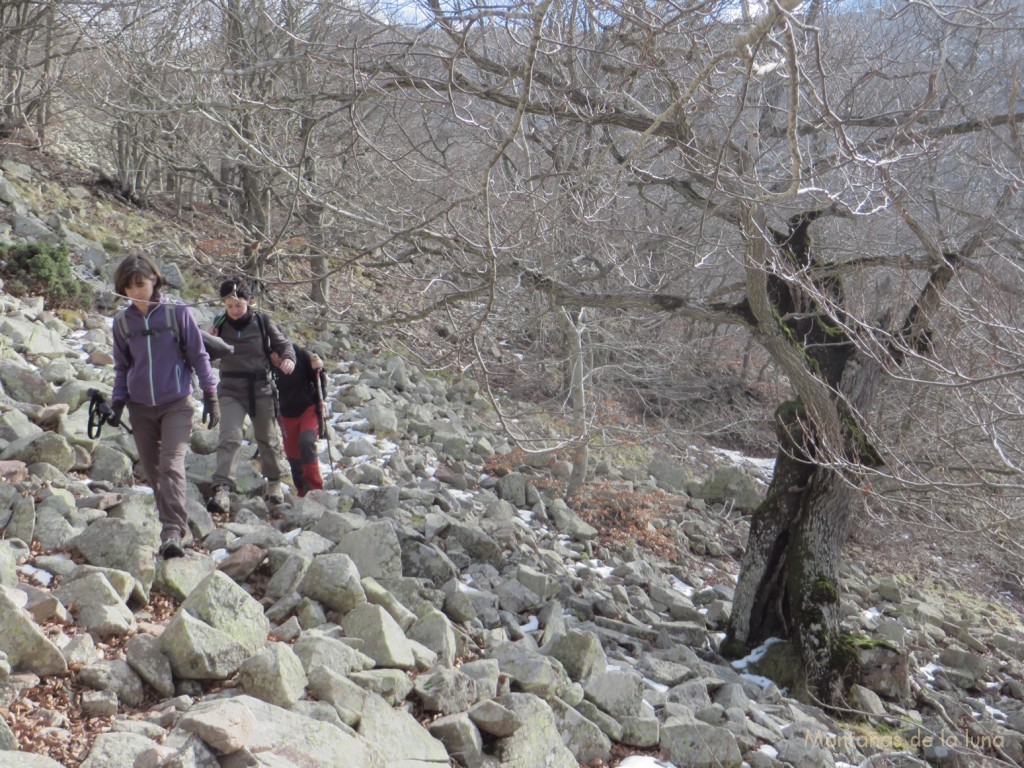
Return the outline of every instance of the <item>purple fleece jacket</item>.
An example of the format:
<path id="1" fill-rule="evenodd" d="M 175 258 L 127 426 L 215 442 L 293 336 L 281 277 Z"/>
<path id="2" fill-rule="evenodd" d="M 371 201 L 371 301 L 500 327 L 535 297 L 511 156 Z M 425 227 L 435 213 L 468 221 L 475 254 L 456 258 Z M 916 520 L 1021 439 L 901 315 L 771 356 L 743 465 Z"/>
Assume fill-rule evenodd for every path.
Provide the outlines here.
<path id="1" fill-rule="evenodd" d="M 125 310 L 129 337 L 124 339 L 116 321 L 113 327 L 113 351 L 115 374 L 111 400 L 137 403 L 152 406 L 164 405 L 191 394 L 193 390 L 191 372 L 183 359 L 177 342 L 168 324 L 164 306 L 155 306 L 146 317 L 132 304 Z M 192 369 L 197 374 L 202 392 L 216 392 L 216 381 L 200 330 L 190 309 L 183 304 L 162 296 L 159 302 L 174 304 L 179 329 Z"/>

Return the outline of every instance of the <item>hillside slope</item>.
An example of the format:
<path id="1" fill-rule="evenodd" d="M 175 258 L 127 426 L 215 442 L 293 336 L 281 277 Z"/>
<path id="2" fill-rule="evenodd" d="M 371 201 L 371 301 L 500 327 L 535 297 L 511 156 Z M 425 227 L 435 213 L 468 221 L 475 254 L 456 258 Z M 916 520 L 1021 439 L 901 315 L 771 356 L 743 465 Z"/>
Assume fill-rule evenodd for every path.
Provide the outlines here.
<path id="1" fill-rule="evenodd" d="M 748 528 L 742 515 L 763 488 L 763 469 L 708 450 L 692 460 L 609 455 L 593 466 L 587 490 L 570 508 L 560 496 L 570 468 L 563 457 L 513 451 L 474 381 L 433 375 L 337 326 L 317 340 L 331 351 L 332 439 L 319 444 L 327 489 L 270 509 L 260 496 L 264 480 L 246 463 L 230 515 L 215 519 L 204 511 L 217 435 L 197 428 L 188 462 L 194 549 L 184 560 L 159 561 L 152 494 L 133 475 L 131 438 L 107 426 L 97 439 L 87 436 L 89 388 L 110 392 L 110 313 L 49 312 L 42 298 L 0 296 L 0 468 L 0 585 L 0 679 L 0 766 L 145 766 L 154 765 L 539 766 L 616 765 L 629 753 L 646 754 L 673 765 L 914 765 L 906 750 L 933 764 L 1008 765 L 1024 760 L 1024 630 L 1015 611 L 934 573 L 931 583 L 871 563 L 846 567 L 845 626 L 865 639 L 856 650 L 863 665 L 844 721 L 787 695 L 800 692 L 784 642 L 759 649 L 743 664 L 728 664 L 716 654 Z M 125 248 L 167 237 L 169 252 L 187 253 L 180 226 L 125 207 L 57 163 L 38 168 L 0 160 L 0 218 L 10 223 L 9 236 L 68 243 L 86 275 L 103 276 Z M 182 259 L 182 289 L 196 278 Z"/>

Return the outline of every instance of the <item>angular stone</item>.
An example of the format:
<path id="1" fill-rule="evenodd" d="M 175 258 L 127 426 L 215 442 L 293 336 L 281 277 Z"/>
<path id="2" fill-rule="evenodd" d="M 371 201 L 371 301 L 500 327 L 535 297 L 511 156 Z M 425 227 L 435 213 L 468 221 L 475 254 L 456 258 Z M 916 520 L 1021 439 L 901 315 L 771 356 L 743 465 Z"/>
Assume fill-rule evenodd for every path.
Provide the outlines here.
<path id="1" fill-rule="evenodd" d="M 350 645 L 335 638 L 313 633 L 304 633 L 296 642 L 292 649 L 301 662 L 308 677 L 316 666 L 324 666 L 339 674 L 345 675 L 373 667 L 373 660 Z"/>
<path id="2" fill-rule="evenodd" d="M 355 716 L 353 722 L 357 723 L 359 714 L 362 710 L 366 699 L 371 693 L 344 675 L 338 673 L 319 663 L 308 672 L 308 692 L 318 700 L 331 704 L 336 710 L 352 712 Z"/>
<path id="3" fill-rule="evenodd" d="M 245 660 L 241 665 L 238 672 L 240 685 L 245 692 L 269 703 L 286 709 L 292 707 L 303 695 L 308 681 L 301 662 L 289 645 L 282 643 L 270 643 L 258 653 Z"/>
<path id="4" fill-rule="evenodd" d="M 377 695 L 385 700 L 392 706 L 399 706 L 413 691 L 414 683 L 404 671 L 396 669 L 375 669 L 367 671 L 350 673 L 349 679 L 366 691 Z"/>
<path id="5" fill-rule="evenodd" d="M 174 694 L 174 681 L 170 663 L 167 658 L 160 650 L 160 640 L 152 635 L 142 634 L 137 634 L 128 641 L 125 647 L 126 661 L 144 681 L 152 687 L 164 698 L 171 698 Z"/>
<path id="6" fill-rule="evenodd" d="M 373 578 L 364 576 L 361 580 L 367 602 L 383 607 L 395 620 L 405 632 L 416 622 L 416 614 L 407 608 L 390 592 L 383 587 Z"/>
<path id="7" fill-rule="evenodd" d="M 414 689 L 425 711 L 449 715 L 468 710 L 475 703 L 477 694 L 475 681 L 455 668 L 440 668 L 416 677 Z"/>
<path id="8" fill-rule="evenodd" d="M 54 591 L 54 595 L 67 607 L 75 617 L 78 624 L 88 631 L 100 637 L 126 635 L 135 628 L 134 615 L 124 602 L 122 596 L 112 587 L 105 574 L 96 572 L 68 582 Z"/>
<path id="9" fill-rule="evenodd" d="M 465 663 L 460 668 L 463 673 L 468 675 L 476 681 L 476 687 L 479 701 L 493 698 L 498 695 L 500 681 L 502 677 L 499 661 L 493 659 L 481 659 Z"/>
<path id="10" fill-rule="evenodd" d="M 459 713 L 438 718 L 428 725 L 428 729 L 431 735 L 440 740 L 448 752 L 449 756 L 459 764 L 468 768 L 478 768 L 484 764 L 483 753 L 483 742 L 480 732 L 465 713 Z"/>
<path id="11" fill-rule="evenodd" d="M 402 571 L 407 576 L 427 579 L 436 585 L 441 585 L 458 576 L 458 569 L 448 556 L 439 549 L 433 546 L 419 542 L 412 541 L 405 544 L 402 551 Z"/>
<path id="12" fill-rule="evenodd" d="M 249 655 L 247 648 L 226 633 L 212 627 L 184 610 L 179 610 L 167 625 L 160 637 L 160 648 L 168 658 L 175 676 L 188 679 L 206 679 L 223 680 L 233 675 L 241 664 Z"/>
<path id="13" fill-rule="evenodd" d="M 502 738 L 511 736 L 523 725 L 522 719 L 515 712 L 492 699 L 487 699 L 476 704 L 468 710 L 468 716 L 483 733 Z"/>
<path id="14" fill-rule="evenodd" d="M 622 734 L 620 740 L 624 745 L 640 748 L 651 748 L 658 745 L 660 738 L 660 721 L 654 715 L 646 717 L 641 716 L 629 717 L 622 717 L 619 721 L 622 727 Z"/>
<path id="15" fill-rule="evenodd" d="M 361 639 L 364 643 L 362 650 L 366 655 L 373 659 L 377 666 L 404 669 L 414 669 L 415 659 L 408 641 L 397 622 L 382 607 L 363 602 L 348 612 L 341 621 L 347 636 Z"/>
<path id="16" fill-rule="evenodd" d="M 153 585 L 157 589 L 181 601 L 185 600 L 198 585 L 211 573 L 218 567 L 213 558 L 197 556 L 190 557 L 161 560 L 157 568 Z"/>
<path id="17" fill-rule="evenodd" d="M 148 602 L 149 592 L 155 573 L 155 558 L 159 534 L 154 525 L 148 530 L 127 520 L 112 518 L 102 518 L 92 523 L 71 542 L 92 565 L 114 568 L 128 572 L 136 579 L 144 600 Z"/>
<path id="18" fill-rule="evenodd" d="M 499 740 L 495 746 L 503 768 L 578 768 L 579 764 L 572 752 L 565 746 L 558 731 L 551 708 L 542 699 L 528 693 L 509 693 L 498 698 L 497 702 L 512 711 L 524 724 L 510 736 Z"/>
<path id="19" fill-rule="evenodd" d="M 138 734 L 109 732 L 99 734 L 93 743 L 87 759 L 81 763 L 81 768 L 134 768 L 137 758 L 153 747 L 154 741 Z"/>
<path id="20" fill-rule="evenodd" d="M 109 660 L 101 659 L 79 670 L 79 679 L 86 685 L 97 690 L 112 690 L 126 707 L 139 707 L 143 703 L 145 696 L 143 681 L 127 662 L 119 659 Z"/>
<path id="21" fill-rule="evenodd" d="M 700 722 L 682 722 L 669 719 L 661 728 L 659 747 L 665 751 L 672 762 L 694 768 L 739 768 L 742 764 L 742 756 L 735 737 L 729 730 Z"/>
<path id="22" fill-rule="evenodd" d="M 39 463 L 48 464 L 54 467 L 61 473 L 68 473 L 75 464 L 75 451 L 65 438 L 53 432 L 44 432 L 18 439 L 8 444 L 0 453 L 0 459 L 5 461 L 14 460 L 20 461 L 30 466 Z"/>
<path id="23" fill-rule="evenodd" d="M 581 765 L 589 765 L 599 760 L 606 764 L 611 758 L 611 742 L 607 735 L 593 722 L 589 720 L 578 711 L 559 699 L 555 698 L 547 701 L 553 712 L 556 726 L 561 734 L 563 743 L 574 755 Z"/>
<path id="24" fill-rule="evenodd" d="M 197 706 L 182 714 L 176 724 L 176 728 L 197 735 L 218 755 L 229 754 L 246 746 L 256 730 L 262 726 L 250 708 L 243 702 L 229 699 L 214 706 Z"/>
<path id="25" fill-rule="evenodd" d="M 450 762 L 447 751 L 441 741 L 435 738 L 409 713 L 400 709 L 395 709 L 382 698 L 371 695 L 364 702 L 358 729 L 360 735 L 379 750 L 388 768 L 449 768 Z M 338 764 L 351 765 L 347 762 Z"/>
<path id="26" fill-rule="evenodd" d="M 641 676 L 633 669 L 609 669 L 592 675 L 583 683 L 586 699 L 614 717 L 637 716 L 642 713 L 644 684 Z"/>
<path id="27" fill-rule="evenodd" d="M 491 656 L 498 661 L 502 672 L 510 676 L 522 691 L 535 694 L 546 699 L 551 697 L 564 695 L 572 683 L 564 668 L 556 659 L 545 657 L 525 640 L 514 643 L 505 643 L 492 649 Z"/>
<path id="28" fill-rule="evenodd" d="M 402 578 L 402 553 L 398 538 L 393 525 L 385 519 L 368 524 L 344 537 L 331 552 L 335 554 L 344 554 L 351 558 L 361 576 L 384 580 Z"/>
<path id="29" fill-rule="evenodd" d="M 574 681 L 584 682 L 596 673 L 606 671 L 608 664 L 607 659 L 599 637 L 592 632 L 572 630 L 556 638 L 543 651 L 559 661 Z"/>
<path id="30" fill-rule="evenodd" d="M 266 645 L 269 623 L 260 604 L 224 573 L 215 571 L 207 575 L 188 596 L 181 606 L 181 610 L 186 611 L 215 629 L 226 634 L 252 653 Z"/>
<path id="31" fill-rule="evenodd" d="M 455 633 L 448 618 L 441 612 L 435 609 L 431 609 L 417 619 L 407 632 L 409 639 L 417 641 L 436 653 L 440 663 L 450 667 L 454 662 L 457 646 Z"/>
<path id="32" fill-rule="evenodd" d="M 39 629 L 26 611 L 21 608 L 10 598 L 4 590 L 0 588 L 0 649 L 6 656 L 12 670 L 16 672 L 30 672 L 40 676 L 61 675 L 67 672 L 67 664 L 59 649 Z"/>
<path id="33" fill-rule="evenodd" d="M 597 529 L 582 520 L 560 499 L 555 499 L 549 508 L 548 512 L 558 529 L 577 540 L 588 541 L 599 535 Z"/>
<path id="34" fill-rule="evenodd" d="M 320 602 L 327 608 L 342 613 L 347 613 L 360 604 L 365 603 L 365 594 L 360 583 L 360 575 L 352 559 L 343 554 L 327 554 L 315 557 L 310 565 L 299 586 L 300 593 Z"/>

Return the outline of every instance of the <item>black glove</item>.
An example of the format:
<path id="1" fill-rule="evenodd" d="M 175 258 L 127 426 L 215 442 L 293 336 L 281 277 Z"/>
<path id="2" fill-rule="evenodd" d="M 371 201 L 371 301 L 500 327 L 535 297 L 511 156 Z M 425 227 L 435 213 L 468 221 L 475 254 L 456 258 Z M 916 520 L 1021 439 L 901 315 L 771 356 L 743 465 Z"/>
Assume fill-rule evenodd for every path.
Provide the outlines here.
<path id="1" fill-rule="evenodd" d="M 209 429 L 212 429 L 218 425 L 220 420 L 220 407 L 216 392 L 211 391 L 203 393 L 203 411 L 201 421 L 206 424 Z"/>
<path id="2" fill-rule="evenodd" d="M 107 418 L 107 423 L 113 427 L 118 427 L 121 423 L 121 417 L 125 407 L 125 401 L 113 401 L 109 408 L 109 414 Z"/>

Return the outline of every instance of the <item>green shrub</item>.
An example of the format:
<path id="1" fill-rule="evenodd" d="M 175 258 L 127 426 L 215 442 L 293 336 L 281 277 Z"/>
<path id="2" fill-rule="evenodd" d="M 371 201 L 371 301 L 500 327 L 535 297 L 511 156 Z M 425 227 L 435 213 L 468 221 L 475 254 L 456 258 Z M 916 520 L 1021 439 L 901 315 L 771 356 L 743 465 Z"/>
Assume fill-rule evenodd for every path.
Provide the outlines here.
<path id="1" fill-rule="evenodd" d="M 7 247 L 0 246 L 0 276 L 3 280 L 6 292 L 14 296 L 44 296 L 48 308 L 84 309 L 88 307 L 92 298 L 91 288 L 72 273 L 67 247 L 42 244 L 24 244 Z"/>

